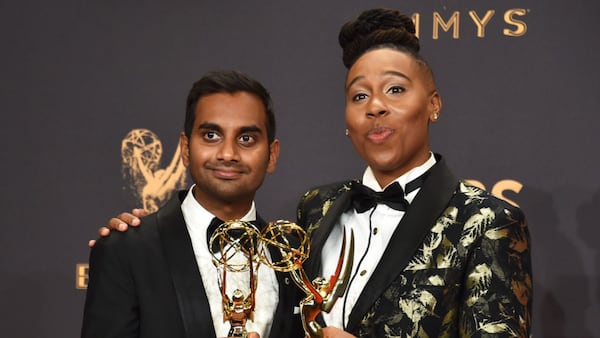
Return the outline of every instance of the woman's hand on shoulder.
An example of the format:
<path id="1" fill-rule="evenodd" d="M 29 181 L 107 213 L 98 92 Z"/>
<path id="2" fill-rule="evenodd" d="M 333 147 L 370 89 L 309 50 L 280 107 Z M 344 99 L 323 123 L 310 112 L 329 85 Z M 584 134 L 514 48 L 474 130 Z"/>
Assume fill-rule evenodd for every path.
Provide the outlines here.
<path id="1" fill-rule="evenodd" d="M 149 212 L 143 209 L 133 209 L 131 213 L 125 212 L 121 213 L 116 217 L 110 219 L 107 225 L 99 228 L 98 233 L 99 237 L 105 237 L 109 236 L 111 230 L 115 230 L 123 232 L 127 230 L 129 226 L 138 227 L 141 223 L 140 217 L 148 216 Z M 91 248 L 96 244 L 96 240 L 90 240 L 87 245 Z"/>

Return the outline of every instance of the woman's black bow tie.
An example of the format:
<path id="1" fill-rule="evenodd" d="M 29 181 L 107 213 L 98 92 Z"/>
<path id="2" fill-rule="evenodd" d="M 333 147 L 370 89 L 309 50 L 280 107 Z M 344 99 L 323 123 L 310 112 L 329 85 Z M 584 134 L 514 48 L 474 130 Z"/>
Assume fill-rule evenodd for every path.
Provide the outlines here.
<path id="1" fill-rule="evenodd" d="M 408 206 L 408 202 L 405 198 L 404 192 L 398 181 L 389 186 L 382 192 L 376 192 L 370 188 L 360 183 L 354 184 L 352 188 L 352 204 L 358 213 L 362 213 L 374 207 L 378 204 L 384 204 L 398 211 L 406 211 Z"/>
<path id="2" fill-rule="evenodd" d="M 362 213 L 374 207 L 378 204 L 384 204 L 398 211 L 406 211 L 410 203 L 405 198 L 406 195 L 419 188 L 427 176 L 429 172 L 428 171 L 405 185 L 406 190 L 405 192 L 397 181 L 385 188 L 383 192 L 376 192 L 370 188 L 360 183 L 353 184 L 351 189 L 352 191 L 352 205 L 358 213 Z"/>

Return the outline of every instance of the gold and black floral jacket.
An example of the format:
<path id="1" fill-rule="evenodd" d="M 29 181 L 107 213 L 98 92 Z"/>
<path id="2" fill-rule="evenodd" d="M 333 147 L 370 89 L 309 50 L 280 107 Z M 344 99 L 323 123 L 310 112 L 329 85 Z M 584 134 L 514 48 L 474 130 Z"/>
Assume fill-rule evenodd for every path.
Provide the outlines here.
<path id="1" fill-rule="evenodd" d="M 528 337 L 531 325 L 532 284 L 529 234 L 524 215 L 520 209 L 454 177 L 440 156 L 438 160 L 393 235 L 388 246 L 377 267 L 352 310 L 345 330 L 359 337 Z M 348 181 L 312 189 L 305 194 L 298 207 L 298 221 L 311 236 L 311 256 L 304 265 L 310 278 L 319 275 L 321 262 L 319 253 L 331 229 L 351 202 L 350 186 L 357 181 Z"/>

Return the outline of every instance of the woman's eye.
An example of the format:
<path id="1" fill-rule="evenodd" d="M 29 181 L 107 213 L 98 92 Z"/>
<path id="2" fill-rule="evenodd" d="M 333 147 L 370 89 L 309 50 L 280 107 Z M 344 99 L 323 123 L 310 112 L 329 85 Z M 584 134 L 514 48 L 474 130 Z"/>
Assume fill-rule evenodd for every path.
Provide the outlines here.
<path id="1" fill-rule="evenodd" d="M 352 99 L 353 101 L 357 101 L 365 99 L 367 96 L 366 94 L 362 93 L 354 95 Z"/>
<path id="2" fill-rule="evenodd" d="M 393 93 L 394 94 L 404 92 L 404 88 L 403 88 L 399 86 L 395 86 L 391 87 L 388 91 L 389 93 Z"/>

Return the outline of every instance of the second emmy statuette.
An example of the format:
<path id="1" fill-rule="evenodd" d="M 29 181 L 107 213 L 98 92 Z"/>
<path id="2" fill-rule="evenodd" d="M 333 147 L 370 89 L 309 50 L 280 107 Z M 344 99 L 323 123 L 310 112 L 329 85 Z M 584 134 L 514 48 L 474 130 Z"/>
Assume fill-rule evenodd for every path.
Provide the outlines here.
<path id="1" fill-rule="evenodd" d="M 227 337 L 247 337 L 247 331 L 245 325 L 248 319 L 253 320 L 255 305 L 255 295 L 257 284 L 257 277 L 259 262 L 256 253 L 257 240 L 260 234 L 257 228 L 251 223 L 238 220 L 223 222 L 213 233 L 209 241 L 209 249 L 213 257 L 213 262 L 219 271 L 219 283 L 222 297 L 223 315 L 223 321 L 229 321 L 231 328 Z M 234 285 L 234 290 L 229 296 L 228 291 L 228 284 Z"/>
<path id="2" fill-rule="evenodd" d="M 346 233 L 344 228 L 344 237 L 335 274 L 328 280 L 322 277 L 317 277 L 311 282 L 301 264 L 309 257 L 310 247 L 310 241 L 305 231 L 297 224 L 287 221 L 280 220 L 268 224 L 261 234 L 258 246 L 258 253 L 262 262 L 268 266 L 278 271 L 289 272 L 296 285 L 302 289 L 306 295 L 300 304 L 303 328 L 307 337 L 314 338 L 323 338 L 322 329 L 315 319 L 322 312 L 330 312 L 337 299 L 343 295 L 347 287 L 353 265 L 354 249 L 354 237 L 352 231 L 350 235 L 350 245 L 346 251 Z M 275 259 L 269 253 L 269 249 L 276 249 L 280 255 L 280 259 Z"/>

